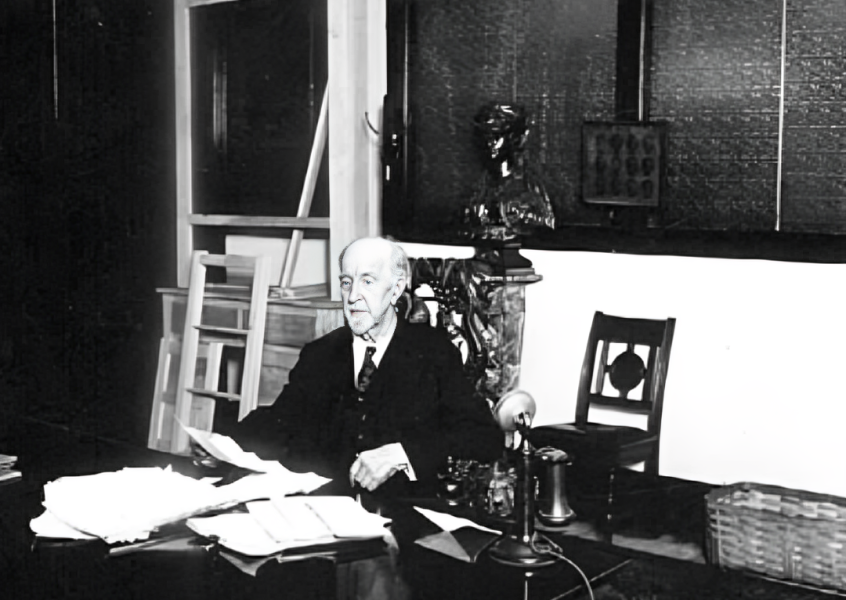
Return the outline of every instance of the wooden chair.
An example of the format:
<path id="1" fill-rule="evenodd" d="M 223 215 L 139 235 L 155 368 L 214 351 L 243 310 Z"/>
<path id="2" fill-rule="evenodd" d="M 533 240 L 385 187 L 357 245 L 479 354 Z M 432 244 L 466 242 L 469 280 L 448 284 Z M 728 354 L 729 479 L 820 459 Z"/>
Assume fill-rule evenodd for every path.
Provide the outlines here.
<path id="1" fill-rule="evenodd" d="M 549 446 L 566 451 L 573 462 L 574 471 L 589 471 L 598 476 L 607 470 L 607 504 L 601 529 L 609 539 L 613 532 L 614 482 L 616 468 L 643 463 L 646 476 L 658 476 L 663 398 L 676 319 L 652 320 L 612 316 L 596 312 L 592 323 L 580 377 L 575 418 L 573 423 L 537 427 L 531 430 L 530 440 L 536 447 Z M 646 428 L 600 424 L 589 420 L 591 407 L 599 407 L 621 413 L 646 416 Z M 616 354 L 611 353 L 615 349 L 623 350 Z"/>

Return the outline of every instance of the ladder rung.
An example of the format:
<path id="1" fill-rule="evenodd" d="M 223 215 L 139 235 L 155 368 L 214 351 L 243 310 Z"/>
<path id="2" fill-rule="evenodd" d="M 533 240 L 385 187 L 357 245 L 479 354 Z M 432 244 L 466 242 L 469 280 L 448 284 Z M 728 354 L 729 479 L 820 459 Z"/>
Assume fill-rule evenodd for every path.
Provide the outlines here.
<path id="1" fill-rule="evenodd" d="M 187 391 L 195 395 L 203 396 L 212 398 L 229 400 L 238 401 L 242 398 L 239 394 L 235 394 L 213 390 L 209 390 L 198 388 L 188 388 Z"/>
<path id="2" fill-rule="evenodd" d="M 215 267 L 237 268 L 244 269 L 251 269 L 255 268 L 256 258 L 251 256 L 231 255 L 204 254 L 199 259 L 201 264 L 208 266 Z"/>
<path id="3" fill-rule="evenodd" d="M 246 336 L 249 334 L 249 330 L 245 329 L 216 326 L 206 325 L 198 325 L 194 327 L 201 332 L 233 336 Z"/>
<path id="4" fill-rule="evenodd" d="M 205 343 L 218 343 L 224 346 L 232 348 L 246 348 L 246 342 L 244 339 L 228 337 L 229 336 L 202 335 L 201 341 Z"/>

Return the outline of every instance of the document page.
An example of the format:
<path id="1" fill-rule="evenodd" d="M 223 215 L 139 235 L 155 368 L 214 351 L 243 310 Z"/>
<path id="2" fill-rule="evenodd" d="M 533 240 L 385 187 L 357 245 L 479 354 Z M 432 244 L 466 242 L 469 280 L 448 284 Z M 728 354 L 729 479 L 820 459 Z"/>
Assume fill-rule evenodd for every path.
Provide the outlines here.
<path id="1" fill-rule="evenodd" d="M 479 530 L 496 534 L 500 534 L 501 532 L 478 524 L 468 519 L 459 517 L 446 513 L 423 508 L 415 506 L 414 508 L 420 513 L 445 531 L 455 531 L 461 528 L 466 527 L 474 528 Z"/>
<path id="2" fill-rule="evenodd" d="M 192 439 L 212 456 L 227 463 L 250 470 L 264 473 L 283 469 L 288 472 L 278 461 L 263 460 L 253 453 L 245 452 L 232 438 L 212 432 L 203 431 L 180 423 L 180 425 Z"/>
<path id="3" fill-rule="evenodd" d="M 264 530 L 275 540 L 281 542 L 295 540 L 311 540 L 334 539 L 333 533 L 324 521 L 312 510 L 304 497 L 287 497 L 275 501 L 253 502 L 247 505 L 248 510 Z"/>
<path id="4" fill-rule="evenodd" d="M 362 506 L 351 497 L 337 496 L 312 496 L 304 499 L 311 510 L 326 524 L 334 536 L 341 538 L 358 538 L 377 537 L 385 533 L 384 527 L 390 520 L 365 510 Z M 286 510 L 286 503 L 296 497 L 276 500 L 281 505 L 280 510 Z"/>
<path id="5" fill-rule="evenodd" d="M 240 502 L 285 495 L 310 493 L 332 480 L 313 473 L 294 473 L 277 461 L 263 460 L 254 453 L 246 452 L 230 437 L 211 432 L 204 431 L 179 423 L 190 437 L 215 458 L 233 465 L 256 472 L 222 488 L 227 490 L 232 499 Z"/>
<path id="6" fill-rule="evenodd" d="M 391 520 L 368 512 L 351 498 L 343 497 L 321 497 L 291 496 L 269 500 L 251 502 L 247 504 L 248 513 L 236 513 L 187 519 L 187 526 L 202 536 L 218 539 L 222 546 L 248 556 L 265 556 L 296 548 L 337 543 L 347 540 L 381 539 L 390 533 L 384 526 Z"/>
<path id="7" fill-rule="evenodd" d="M 444 513 L 415 506 L 415 509 L 443 530 L 437 533 L 426 536 L 414 541 L 419 545 L 465 562 L 475 562 L 483 550 L 489 546 L 501 533 L 490 528 L 479 525 L 470 520 Z"/>
<path id="8" fill-rule="evenodd" d="M 331 480 L 312 473 L 295 473 L 286 470 L 272 473 L 256 473 L 243 477 L 232 483 L 218 488 L 225 497 L 234 503 L 243 503 L 251 501 L 295 494 L 308 494 Z"/>

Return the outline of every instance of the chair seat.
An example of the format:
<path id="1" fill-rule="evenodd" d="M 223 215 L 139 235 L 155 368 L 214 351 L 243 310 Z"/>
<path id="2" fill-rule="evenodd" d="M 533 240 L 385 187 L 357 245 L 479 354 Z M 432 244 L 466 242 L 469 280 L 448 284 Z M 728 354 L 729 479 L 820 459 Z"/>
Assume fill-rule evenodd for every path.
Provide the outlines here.
<path id="1" fill-rule="evenodd" d="M 590 422 L 582 426 L 571 424 L 551 425 L 532 428 L 529 441 L 537 448 L 549 446 L 567 452 L 575 466 L 596 465 L 619 465 L 634 464 L 647 459 L 659 437 L 639 428 L 627 426 L 616 426 Z"/>

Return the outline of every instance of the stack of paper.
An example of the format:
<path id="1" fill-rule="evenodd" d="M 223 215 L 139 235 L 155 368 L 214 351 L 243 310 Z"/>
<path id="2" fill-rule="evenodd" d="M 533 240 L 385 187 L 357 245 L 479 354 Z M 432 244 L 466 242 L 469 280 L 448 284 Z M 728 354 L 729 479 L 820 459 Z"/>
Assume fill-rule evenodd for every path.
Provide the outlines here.
<path id="1" fill-rule="evenodd" d="M 186 427 L 190 435 L 216 457 L 257 472 L 226 486 L 216 487 L 209 480 L 196 480 L 174 472 L 169 468 L 126 468 L 120 471 L 73 477 L 63 477 L 44 486 L 45 513 L 31 521 L 31 529 L 38 535 L 55 538 L 84 539 L 98 537 L 109 543 L 145 540 L 158 527 L 210 511 L 256 500 L 311 492 L 331 480 L 312 473 L 294 473 L 275 461 L 262 460 L 254 454 L 244 452 L 231 438 Z"/>
<path id="2" fill-rule="evenodd" d="M 385 526 L 390 520 L 368 512 L 350 497 L 317 496 L 313 497 L 294 496 L 276 498 L 266 501 L 258 501 L 247 504 L 248 512 L 225 514 L 209 517 L 197 517 L 188 519 L 187 526 L 202 536 L 217 539 L 221 545 L 246 556 L 266 556 L 294 548 L 330 544 L 346 540 L 360 540 L 386 537 L 389 533 Z"/>
<path id="3" fill-rule="evenodd" d="M 205 511 L 226 506 L 230 501 L 222 491 L 208 483 L 187 477 L 167 469 L 153 468 L 127 468 L 120 471 L 83 476 L 64 477 L 44 485 L 44 500 L 45 514 L 31 521 L 31 527 L 36 534 L 51 537 L 68 537 L 75 538 L 98 537 L 110 543 L 147 539 L 152 531 L 161 526 Z"/>
<path id="4" fill-rule="evenodd" d="M 13 469 L 17 459 L 17 457 L 3 454 L 0 454 L 0 481 L 4 481 L 14 479 L 20 477 L 21 475 L 20 471 Z"/>
<path id="5" fill-rule="evenodd" d="M 96 536 L 109 543 L 134 541 L 147 539 L 151 532 L 162 526 L 213 510 L 225 508 L 253 500 L 280 495 L 311 492 L 328 480 L 310 473 L 302 474 L 293 473 L 280 465 L 274 472 L 250 475 L 226 486 L 216 487 L 209 481 L 193 479 L 167 469 L 153 468 L 126 468 L 120 471 L 73 477 L 65 477 L 46 484 L 44 488 L 45 513 L 30 522 L 31 529 L 39 536 L 70 539 L 88 539 Z"/>

